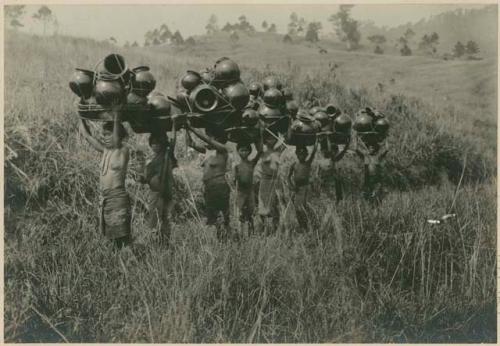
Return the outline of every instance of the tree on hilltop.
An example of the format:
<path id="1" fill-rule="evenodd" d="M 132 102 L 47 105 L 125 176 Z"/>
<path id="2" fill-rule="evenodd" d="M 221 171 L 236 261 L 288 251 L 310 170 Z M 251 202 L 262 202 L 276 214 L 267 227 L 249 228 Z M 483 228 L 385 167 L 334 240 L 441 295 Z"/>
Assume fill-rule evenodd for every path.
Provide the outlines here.
<path id="1" fill-rule="evenodd" d="M 383 51 L 382 47 L 385 42 L 386 42 L 386 37 L 383 35 L 378 34 L 367 37 L 367 38 L 371 43 L 375 45 L 374 53 L 379 54 L 383 54 L 384 51 Z"/>
<path id="2" fill-rule="evenodd" d="M 475 56 L 480 52 L 478 44 L 474 41 L 470 40 L 471 41 L 468 41 L 465 47 L 465 52 L 469 57 L 470 58 L 475 58 Z"/>
<path id="3" fill-rule="evenodd" d="M 261 25 L 264 31 L 266 31 L 268 27 L 268 25 L 267 21 L 264 20 Z"/>
<path id="4" fill-rule="evenodd" d="M 212 35 L 219 31 L 218 22 L 218 20 L 215 14 L 212 14 L 209 19 L 208 23 L 205 27 L 207 34 L 208 35 Z"/>
<path id="5" fill-rule="evenodd" d="M 339 5 L 339 11 L 335 14 L 331 15 L 328 20 L 331 22 L 335 29 L 337 35 L 342 42 L 346 42 L 348 50 L 353 50 L 358 48 L 361 37 L 359 30 L 359 23 L 355 20 L 350 17 L 350 12 L 354 5 Z"/>
<path id="6" fill-rule="evenodd" d="M 179 30 L 176 30 L 172 38 L 172 40 L 176 45 L 180 45 L 184 43 L 184 40 Z"/>
<path id="7" fill-rule="evenodd" d="M 272 23 L 267 30 L 268 33 L 276 33 L 277 31 L 276 25 L 273 23 Z"/>
<path id="8" fill-rule="evenodd" d="M 453 55 L 458 58 L 462 57 L 466 52 L 466 48 L 459 40 L 455 45 L 453 49 Z"/>
<path id="9" fill-rule="evenodd" d="M 288 32 L 289 36 L 300 35 L 304 33 L 306 29 L 307 23 L 303 17 L 298 18 L 300 17 L 294 11 L 290 16 L 290 22 L 288 25 Z"/>
<path id="10" fill-rule="evenodd" d="M 313 42 L 318 42 L 319 40 L 319 31 L 320 31 L 322 27 L 321 22 L 310 22 L 308 26 L 305 38 L 306 41 Z"/>
<path id="11" fill-rule="evenodd" d="M 52 11 L 48 6 L 44 5 L 42 5 L 38 10 L 37 12 L 32 15 L 32 18 L 36 20 L 41 22 L 43 25 L 43 34 L 45 37 L 46 33 L 47 24 L 54 23 L 55 17 L 52 12 Z"/>
<path id="12" fill-rule="evenodd" d="M 7 20 L 11 28 L 16 29 L 17 29 L 24 26 L 20 21 L 21 17 L 25 14 L 25 5 L 7 5 L 4 7 L 6 22 Z"/>
<path id="13" fill-rule="evenodd" d="M 437 52 L 437 46 L 439 43 L 439 35 L 435 32 L 434 31 L 431 35 L 425 34 L 422 38 L 419 44 L 419 49 L 425 53 L 426 54 L 431 55 L 435 55 Z"/>

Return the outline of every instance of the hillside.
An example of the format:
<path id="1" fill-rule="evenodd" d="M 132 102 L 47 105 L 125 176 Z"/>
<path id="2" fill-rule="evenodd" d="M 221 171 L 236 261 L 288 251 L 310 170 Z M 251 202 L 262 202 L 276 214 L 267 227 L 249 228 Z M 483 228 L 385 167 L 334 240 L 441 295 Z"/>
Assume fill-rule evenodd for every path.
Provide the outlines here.
<path id="1" fill-rule="evenodd" d="M 497 36 L 497 24 L 498 18 L 497 9 L 497 5 L 487 5 L 483 8 L 479 9 L 460 10 L 450 11 L 421 20 L 415 23 L 408 23 L 394 28 L 378 27 L 372 23 L 368 22 L 362 23 L 361 29 L 363 41 L 365 45 L 370 45 L 366 38 L 374 34 L 381 34 L 385 35 L 388 41 L 387 46 L 394 46 L 396 42 L 408 28 L 412 29 L 416 34 L 410 45 L 412 49 L 416 48 L 422 36 L 436 31 L 440 37 L 438 49 L 439 54 L 447 53 L 451 52 L 456 42 L 460 41 L 464 43 L 470 40 L 476 41 L 480 48 L 480 56 L 495 58 L 497 54 L 498 37 Z"/>
<path id="2" fill-rule="evenodd" d="M 196 38 L 197 43 L 195 47 L 179 48 L 171 46 L 151 48 L 155 51 L 163 51 L 178 57 L 185 57 L 188 62 L 192 59 L 214 61 L 221 56 L 230 56 L 245 67 L 264 69 L 270 72 L 283 73 L 287 72 L 315 74 L 327 73 L 338 82 L 348 87 L 357 88 L 364 88 L 388 97 L 392 94 L 402 93 L 407 96 L 416 97 L 438 108 L 451 109 L 455 120 L 460 119 L 460 124 L 454 124 L 487 141 L 485 143 L 494 143 L 496 138 L 496 84 L 497 80 L 496 59 L 490 58 L 477 61 L 448 61 L 420 56 L 403 57 L 399 56 L 345 51 L 341 45 L 330 41 L 320 42 L 319 45 L 327 50 L 327 54 L 320 54 L 316 45 L 306 43 L 286 44 L 282 42 L 282 35 L 258 33 L 252 36 L 242 35 L 237 43 L 230 43 L 228 34 L 221 33 L 214 36 L 202 36 Z M 245 78 L 252 79 L 247 74 Z"/>
<path id="3" fill-rule="evenodd" d="M 243 38 L 234 46 L 223 36 L 197 38 L 198 44 L 192 47 L 157 47 L 149 49 L 127 49 L 70 37 L 35 37 L 6 31 L 5 47 L 5 238 L 4 257 L 5 284 L 4 329 L 6 342 L 191 343 L 445 343 L 496 342 L 496 148 L 492 115 L 469 111 L 476 104 L 486 111 L 495 104 L 490 80 L 493 61 L 447 63 L 418 57 L 408 59 L 332 50 L 321 56 L 316 49 L 301 44 L 286 46 L 275 36 Z M 112 51 L 123 54 L 129 66 L 149 65 L 157 79 L 157 89 L 173 95 L 177 78 L 188 69 L 200 70 L 221 56 L 230 56 L 240 64 L 245 81 L 275 73 L 290 86 L 299 102 L 335 103 L 350 116 L 363 107 L 375 105 L 392 123 L 388 138 L 389 151 L 381 174 L 385 197 L 379 205 L 368 203 L 360 197 L 364 163 L 350 152 L 337 164 L 337 173 L 345 186 L 345 199 L 336 204 L 313 179 L 310 197 L 309 229 L 301 234 L 291 202 L 294 194 L 284 185 L 280 187 L 282 223 L 279 231 L 269 235 L 259 233 L 224 243 L 218 242 L 213 228 L 205 226 L 200 162 L 188 154 L 182 129 L 175 150 L 180 165 L 175 171 L 173 239 L 169 249 L 158 245 L 145 217 L 148 188 L 137 183 L 136 149 L 144 149 L 149 136 L 131 133 L 126 145 L 132 153 L 126 183 L 132 202 L 133 247 L 116 252 L 97 229 L 99 157 L 77 133 L 76 99 L 67 86 L 74 67 L 92 68 L 96 61 Z M 294 147 L 288 147 L 282 157 L 282 175 L 294 159 Z M 386 81 L 394 74 L 398 76 L 392 85 L 377 89 L 373 80 Z M 427 222 L 451 212 L 457 216 L 438 225 Z M 231 208 L 233 231 L 239 232 L 233 193 Z M 432 101 L 441 88 L 454 100 Z M 474 83 L 482 83 L 481 93 L 471 94 Z M 421 96 L 424 100 L 407 95 L 407 90 Z M 331 60 L 340 67 L 328 69 Z"/>

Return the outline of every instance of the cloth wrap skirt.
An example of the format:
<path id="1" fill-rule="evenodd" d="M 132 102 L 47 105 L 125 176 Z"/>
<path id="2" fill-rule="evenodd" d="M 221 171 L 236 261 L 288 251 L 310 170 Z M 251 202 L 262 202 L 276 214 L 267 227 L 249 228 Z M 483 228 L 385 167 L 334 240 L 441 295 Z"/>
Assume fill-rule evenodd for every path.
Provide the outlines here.
<path id="1" fill-rule="evenodd" d="M 130 236 L 131 232 L 131 206 L 130 199 L 124 187 L 116 187 L 118 188 L 108 189 L 102 191 L 100 202 L 100 230 L 106 237 L 112 240 L 124 237 Z"/>

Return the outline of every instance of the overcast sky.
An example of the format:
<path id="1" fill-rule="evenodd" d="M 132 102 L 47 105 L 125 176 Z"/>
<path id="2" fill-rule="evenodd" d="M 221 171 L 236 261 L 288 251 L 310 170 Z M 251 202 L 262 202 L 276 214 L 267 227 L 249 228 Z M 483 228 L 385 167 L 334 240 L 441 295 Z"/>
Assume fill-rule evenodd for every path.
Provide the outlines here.
<path id="1" fill-rule="evenodd" d="M 259 30 L 263 20 L 277 25 L 278 32 L 285 33 L 290 14 L 294 12 L 308 21 L 321 21 L 323 25 L 323 33 L 332 31 L 331 24 L 326 21 L 329 16 L 337 11 L 339 5 L 201 5 L 49 5 L 59 22 L 59 33 L 68 35 L 104 39 L 114 36 L 120 43 L 137 40 L 141 44 L 144 39 L 144 33 L 148 30 L 158 27 L 163 23 L 167 24 L 172 31 L 178 29 L 184 37 L 204 33 L 207 21 L 211 14 L 216 14 L 221 27 L 227 22 L 235 23 L 241 14 L 245 14 L 250 23 Z M 352 15 L 355 19 L 364 20 L 371 20 L 378 25 L 395 26 L 409 22 L 415 22 L 423 18 L 458 8 L 480 8 L 485 5 L 431 5 L 400 4 L 396 5 L 356 5 L 352 10 Z M 23 30 L 35 33 L 40 33 L 42 29 L 30 16 L 38 9 L 39 5 L 28 5 L 26 14 L 21 21 L 25 26 Z"/>

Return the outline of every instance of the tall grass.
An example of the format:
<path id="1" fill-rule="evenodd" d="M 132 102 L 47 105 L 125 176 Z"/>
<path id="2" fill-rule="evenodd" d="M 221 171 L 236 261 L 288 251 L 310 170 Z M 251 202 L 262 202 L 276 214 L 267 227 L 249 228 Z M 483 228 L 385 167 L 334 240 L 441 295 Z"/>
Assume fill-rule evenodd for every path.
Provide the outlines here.
<path id="1" fill-rule="evenodd" d="M 347 199 L 336 205 L 319 191 L 312 200 L 311 228 L 307 234 L 298 234 L 287 193 L 282 201 L 283 229 L 271 237 L 260 235 L 225 244 L 217 242 L 214 230 L 203 226 L 200 176 L 196 163 L 184 156 L 185 148 L 180 144 L 181 169 L 177 173 L 177 200 L 173 247 L 168 249 L 157 246 L 144 219 L 145 188 L 133 183 L 134 159 L 127 187 L 133 198 L 133 226 L 136 246 L 117 253 L 96 230 L 97 168 L 95 153 L 77 137 L 73 100 L 66 83 L 73 67 L 85 67 L 116 48 L 90 41 L 67 38 L 35 38 L 8 32 L 6 39 L 6 159 L 5 330 L 6 341 L 140 342 L 471 342 L 496 341 L 495 296 L 496 291 L 494 160 L 483 152 L 478 142 L 453 130 L 455 126 L 435 109 L 403 95 L 379 95 L 367 89 L 351 89 L 339 84 L 329 73 L 319 74 L 285 62 L 276 70 L 294 89 L 298 99 L 324 104 L 332 100 L 349 114 L 367 105 L 375 106 L 387 114 L 391 122 L 390 151 L 385 169 L 387 196 L 379 206 L 367 204 L 358 197 L 361 170 L 355 158 L 348 155 L 339 166 L 349 191 Z M 204 68 L 206 60 L 133 49 L 122 51 L 131 65 L 149 64 L 158 77 L 159 89 L 173 94 L 174 79 L 188 68 Z M 265 66 L 250 60 L 241 62 L 247 79 L 268 73 Z M 425 220 L 453 211 L 458 217 L 437 227 Z M 130 147 L 144 146 L 145 138 L 132 137 Z M 35 57 L 29 65 L 19 64 L 25 56 Z M 291 160 L 291 150 L 285 154 L 285 168 Z M 462 185 L 455 189 L 464 167 Z"/>

